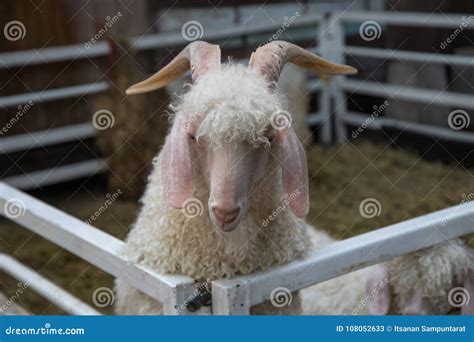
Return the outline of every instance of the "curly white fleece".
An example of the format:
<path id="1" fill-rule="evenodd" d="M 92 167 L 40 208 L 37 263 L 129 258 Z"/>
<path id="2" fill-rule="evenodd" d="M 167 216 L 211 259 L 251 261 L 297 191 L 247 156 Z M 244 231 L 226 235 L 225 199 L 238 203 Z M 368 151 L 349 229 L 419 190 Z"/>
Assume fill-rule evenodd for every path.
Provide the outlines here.
<path id="1" fill-rule="evenodd" d="M 288 208 L 282 212 L 265 227 L 261 223 L 279 206 L 283 193 L 280 165 L 275 161 L 270 166 L 264 184 L 248 198 L 248 208 L 239 228 L 223 237 L 212 225 L 207 213 L 208 188 L 200 172 L 193 172 L 193 197 L 199 199 L 203 206 L 202 216 L 187 219 L 182 210 L 170 208 L 164 198 L 161 177 L 160 154 L 154 167 L 149 177 L 146 192 L 141 200 L 142 206 L 138 217 L 127 239 L 123 253 L 129 257 L 132 262 L 144 265 L 160 273 L 180 273 L 198 280 L 212 280 L 246 274 L 266 269 L 272 265 L 286 263 L 305 256 L 310 248 L 305 221 L 295 217 Z M 243 66 L 230 65 L 223 67 L 220 72 L 209 74 L 202 79 L 177 101 L 175 113 L 188 116 L 190 124 L 198 124 L 198 135 L 205 135 L 214 144 L 244 140 L 264 143 L 263 129 L 269 125 L 272 112 L 280 108 L 282 104 L 279 96 L 270 92 L 264 80 L 253 71 Z M 161 314 L 161 306 L 121 280 L 117 280 L 116 311 L 121 314 Z M 229 249 L 227 241 L 240 235 L 248 237 L 238 248 Z M 263 303 L 258 312 L 278 313 L 279 309 Z M 285 313 L 298 312 L 299 305 L 297 295 L 292 303 L 294 311 L 283 309 Z"/>
<path id="2" fill-rule="evenodd" d="M 196 85 L 191 86 L 191 90 L 178 99 L 178 103 L 174 106 L 176 114 L 182 113 L 188 117 L 191 123 L 195 123 L 199 125 L 196 136 L 198 138 L 204 136 L 213 142 L 213 146 L 223 143 L 246 141 L 258 143 L 267 142 L 264 132 L 270 121 L 273 113 L 282 109 L 284 102 L 283 98 L 280 94 L 270 91 L 265 80 L 253 70 L 241 65 L 231 65 L 224 66 L 220 71 L 203 76 Z"/>
<path id="3" fill-rule="evenodd" d="M 408 302 L 411 291 L 415 288 L 422 288 L 423 296 L 431 305 L 432 314 L 445 314 L 450 310 L 451 306 L 448 300 L 448 294 L 451 289 L 458 286 L 462 286 L 462 282 L 466 277 L 469 270 L 474 270 L 474 252 L 468 247 L 467 247 L 462 239 L 455 239 L 445 243 L 401 257 L 396 258 L 387 263 L 391 274 L 390 281 L 393 285 L 392 289 L 395 297 L 395 308 L 399 311 L 403 310 Z"/>

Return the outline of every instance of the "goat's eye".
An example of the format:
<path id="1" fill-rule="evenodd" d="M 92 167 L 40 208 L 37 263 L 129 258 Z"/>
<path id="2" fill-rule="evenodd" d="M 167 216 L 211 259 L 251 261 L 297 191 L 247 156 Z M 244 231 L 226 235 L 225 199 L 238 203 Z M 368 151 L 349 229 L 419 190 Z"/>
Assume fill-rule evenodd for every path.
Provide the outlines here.
<path id="1" fill-rule="evenodd" d="M 195 135 L 191 134 L 190 133 L 189 138 L 191 141 L 196 141 L 196 139 Z"/>

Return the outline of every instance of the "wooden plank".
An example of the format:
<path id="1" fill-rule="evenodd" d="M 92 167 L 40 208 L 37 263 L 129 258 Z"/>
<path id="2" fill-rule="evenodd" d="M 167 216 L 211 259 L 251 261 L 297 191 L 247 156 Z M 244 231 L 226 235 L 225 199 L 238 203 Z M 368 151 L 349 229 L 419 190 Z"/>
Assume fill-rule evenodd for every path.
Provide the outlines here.
<path id="1" fill-rule="evenodd" d="M 389 260 L 395 257 L 435 245 L 474 232 L 474 201 L 462 204 L 402 222 L 345 240 L 337 242 L 327 247 L 312 253 L 308 258 L 273 268 L 262 273 L 225 280 L 216 281 L 213 287 L 218 291 L 213 296 L 213 310 L 222 314 L 239 313 L 241 302 L 235 303 L 231 301 L 218 302 L 218 298 L 249 298 L 248 305 L 255 305 L 269 299 L 272 291 L 277 286 L 286 288 L 291 291 L 295 291 L 353 271 L 371 265 Z"/>

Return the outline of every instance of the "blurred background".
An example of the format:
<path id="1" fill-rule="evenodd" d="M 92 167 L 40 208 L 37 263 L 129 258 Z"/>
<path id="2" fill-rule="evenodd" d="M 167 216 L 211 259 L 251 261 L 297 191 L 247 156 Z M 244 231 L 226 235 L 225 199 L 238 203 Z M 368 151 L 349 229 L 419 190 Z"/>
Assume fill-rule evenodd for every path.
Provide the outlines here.
<path id="1" fill-rule="evenodd" d="M 26 191 L 46 202 L 121 239 L 125 238 L 136 216 L 153 158 L 159 151 L 168 129 L 167 109 L 174 95 L 181 92 L 185 78 L 151 94 L 126 97 L 124 91 L 129 86 L 162 68 L 189 42 L 198 39 L 220 44 L 224 61 L 247 63 L 250 54 L 261 44 L 275 40 L 287 40 L 313 51 L 330 60 L 355 66 L 360 72 L 355 76 L 322 80 L 294 66 L 287 66 L 279 83 L 279 90 L 286 95 L 293 123 L 307 151 L 310 177 L 311 205 L 308 221 L 341 239 L 474 199 L 474 2 L 449 0 L 416 2 L 407 0 L 323 1 L 236 1 L 62 0 L 20 0 L 0 2 L 0 180 Z M 9 254 L 90 304 L 94 290 L 100 287 L 112 287 L 112 277 L 53 244 L 1 217 L 0 222 L 0 252 Z M 59 314 L 63 312 L 27 288 L 17 302 L 28 311 L 37 314 Z M 0 292 L 8 297 L 17 291 L 19 284 L 6 274 L 0 273 Z M 111 305 L 99 308 L 111 313 Z"/>

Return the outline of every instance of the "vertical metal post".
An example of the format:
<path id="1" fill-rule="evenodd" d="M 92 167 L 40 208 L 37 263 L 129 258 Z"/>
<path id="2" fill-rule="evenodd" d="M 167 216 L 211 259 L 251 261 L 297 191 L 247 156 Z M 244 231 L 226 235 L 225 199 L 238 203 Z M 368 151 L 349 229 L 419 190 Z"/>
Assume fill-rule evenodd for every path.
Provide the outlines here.
<path id="1" fill-rule="evenodd" d="M 321 80 L 322 84 L 322 88 L 319 95 L 319 111 L 322 118 L 320 126 L 320 143 L 328 145 L 333 143 L 332 134 L 332 128 L 331 107 L 330 103 L 331 101 L 331 91 L 329 83 Z M 329 13 L 326 13 L 321 21 L 319 25 L 319 49 L 320 53 L 323 58 L 328 58 L 328 53 L 327 48 L 331 45 L 330 40 L 328 27 L 329 25 L 328 17 Z"/>
<path id="2" fill-rule="evenodd" d="M 213 315 L 250 315 L 250 290 L 246 283 L 244 282 L 237 284 L 229 284 L 224 280 L 219 281 L 214 281 L 212 284 L 212 310 Z"/>
<path id="3" fill-rule="evenodd" d="M 192 312 L 187 309 L 187 305 L 196 298 L 197 294 L 194 284 L 182 284 L 175 286 L 169 286 L 167 289 L 165 298 L 162 303 L 163 307 L 163 311 L 164 315 L 210 315 L 211 311 L 209 307 L 200 307 L 196 312 Z"/>
<path id="4" fill-rule="evenodd" d="M 162 303 L 163 307 L 163 315 L 180 315 L 185 314 L 186 311 L 184 307 L 183 307 L 185 299 L 183 295 L 184 290 L 182 292 L 180 287 L 168 286 L 166 295 Z"/>
<path id="5" fill-rule="evenodd" d="M 320 141 L 322 144 L 329 145 L 333 143 L 332 134 L 331 106 L 331 93 L 330 84 L 327 82 L 322 82 L 324 83 L 319 96 L 319 101 L 320 105 L 319 111 L 322 118 L 320 125 Z"/>
<path id="6" fill-rule="evenodd" d="M 326 13 L 323 18 L 320 28 L 320 49 L 322 57 L 331 61 L 338 63 L 344 63 L 344 52 L 345 36 L 342 23 L 337 16 L 337 13 Z M 328 80 L 324 86 L 324 89 L 330 94 L 328 102 L 333 101 L 334 105 L 334 121 L 335 139 L 337 143 L 343 143 L 346 139 L 346 135 L 343 117 L 347 110 L 343 91 L 341 87 L 341 83 L 343 80 L 343 76 L 336 76 Z M 324 90 L 321 95 L 324 96 Z M 325 121 L 331 121 L 325 119 Z"/>

